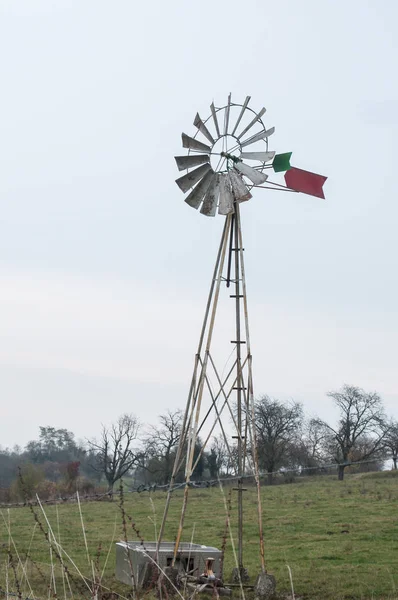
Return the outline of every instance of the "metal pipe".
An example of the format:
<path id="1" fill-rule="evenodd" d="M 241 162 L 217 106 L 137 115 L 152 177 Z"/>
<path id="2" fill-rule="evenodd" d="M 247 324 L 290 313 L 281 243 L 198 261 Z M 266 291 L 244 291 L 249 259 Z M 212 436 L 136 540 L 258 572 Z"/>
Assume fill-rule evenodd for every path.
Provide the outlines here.
<path id="1" fill-rule="evenodd" d="M 228 258 L 227 271 L 226 283 L 226 287 L 229 288 L 231 279 L 230 277 L 231 271 L 232 255 L 233 241 L 234 229 L 233 225 L 234 221 L 234 214 L 232 214 L 231 221 L 230 237 L 229 248 Z"/>
<path id="2" fill-rule="evenodd" d="M 217 274 L 219 270 L 219 265 L 227 229 L 229 229 L 230 223 L 228 218 L 225 218 L 225 221 L 220 243 L 211 283 L 203 323 L 198 346 L 197 354 L 199 355 L 201 352 L 202 346 L 207 325 L 208 318 L 213 297 L 214 289 L 217 278 Z"/>

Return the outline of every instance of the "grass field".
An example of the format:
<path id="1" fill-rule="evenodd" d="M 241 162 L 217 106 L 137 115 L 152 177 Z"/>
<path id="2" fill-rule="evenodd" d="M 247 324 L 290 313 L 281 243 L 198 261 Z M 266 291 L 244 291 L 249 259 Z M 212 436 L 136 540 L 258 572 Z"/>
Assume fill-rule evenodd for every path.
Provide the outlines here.
<path id="1" fill-rule="evenodd" d="M 277 578 L 277 589 L 283 598 L 291 592 L 287 564 L 291 569 L 296 597 L 310 599 L 398 599 L 398 475 L 392 472 L 348 476 L 342 483 L 331 476 L 271 487 L 262 490 L 267 568 Z M 32 590 L 42 597 L 47 594 L 39 568 L 49 581 L 50 557 L 48 544 L 28 508 L 2 509 L 0 519 L 1 564 L 0 587 L 5 588 L 7 550 L 9 539 L 6 522 L 11 526 L 11 551 L 18 576 L 23 579 L 22 570 L 18 564 L 14 544 L 23 563 L 29 548 L 32 561 L 27 561 L 27 573 Z M 111 549 L 102 584 L 126 595 L 129 590 L 114 580 L 114 542 L 124 537 L 118 500 L 111 502 L 87 502 L 81 504 L 90 557 L 94 562 L 100 547 L 99 563 L 103 569 L 107 553 Z M 224 501 L 219 489 L 191 490 L 183 539 L 210 545 L 221 547 L 225 523 Z M 45 507 L 45 512 L 56 536 L 80 570 L 88 577 L 92 577 L 92 568 L 88 563 L 78 504 Z M 155 525 L 160 523 L 165 497 L 163 491 L 152 494 L 146 493 L 125 494 L 125 511 L 135 522 L 144 539 L 149 541 L 155 539 Z M 259 571 L 259 561 L 255 490 L 249 489 L 245 495 L 244 563 L 253 579 Z M 177 490 L 172 503 L 165 538 L 174 540 L 183 492 Z M 228 537 L 224 572 L 226 581 L 234 565 L 231 543 Z M 61 571 L 54 558 L 58 597 L 63 597 Z M 14 571 L 8 569 L 9 588 L 15 590 Z M 236 516 L 236 493 L 232 492 L 232 523 Z M 23 597 L 32 595 L 28 586 L 24 580 L 21 586 Z M 128 539 L 138 539 L 128 520 Z M 35 509 L 44 525 L 45 521 L 40 509 Z M 74 574 L 74 567 L 69 565 L 70 572 Z"/>

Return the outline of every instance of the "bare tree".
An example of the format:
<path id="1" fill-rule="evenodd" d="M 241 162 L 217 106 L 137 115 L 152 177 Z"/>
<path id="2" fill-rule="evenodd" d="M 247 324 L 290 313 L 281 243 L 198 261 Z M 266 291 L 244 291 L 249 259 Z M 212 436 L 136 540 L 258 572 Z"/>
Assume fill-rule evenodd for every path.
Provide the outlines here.
<path id="1" fill-rule="evenodd" d="M 350 461 L 353 463 L 350 469 L 351 472 L 366 472 L 379 471 L 383 469 L 386 451 L 385 444 L 380 445 L 376 452 L 374 452 L 369 456 L 368 455 L 373 446 L 374 442 L 372 436 L 363 435 L 356 441 L 355 445 L 350 454 Z M 362 462 L 362 456 L 368 456 L 367 459 Z"/>
<path id="2" fill-rule="evenodd" d="M 362 389 L 354 386 L 344 385 L 340 391 L 333 391 L 328 393 L 341 413 L 335 429 L 325 422 L 319 420 L 319 424 L 323 426 L 325 431 L 325 448 L 330 457 L 338 463 L 338 479 L 343 481 L 345 469 L 353 459 L 355 453 L 355 461 L 362 461 L 372 458 L 377 458 L 377 454 L 382 452 L 387 430 L 385 415 L 380 396 L 375 392 L 366 392 Z M 366 439 L 366 444 L 362 442 Z"/>
<path id="3" fill-rule="evenodd" d="M 306 446 L 307 446 L 309 455 L 312 460 L 319 462 L 323 460 L 323 452 L 322 450 L 325 437 L 325 432 L 324 428 L 317 418 L 312 418 L 305 424 L 304 431 L 304 438 Z"/>
<path id="4" fill-rule="evenodd" d="M 289 450 L 293 442 L 299 438 L 303 420 L 303 410 L 301 404 L 296 402 L 284 403 L 264 395 L 255 402 L 255 424 L 257 435 L 258 452 L 260 467 L 265 469 L 268 473 L 268 483 L 272 485 L 274 472 L 288 462 Z"/>
<path id="5" fill-rule="evenodd" d="M 391 422 L 389 425 L 385 440 L 385 448 L 392 454 L 393 466 L 394 470 L 397 470 L 398 450 L 398 422 Z"/>
<path id="6" fill-rule="evenodd" d="M 176 449 L 180 440 L 181 433 L 182 415 L 182 411 L 178 409 L 173 411 L 169 410 L 166 413 L 159 416 L 159 426 L 150 426 L 147 434 L 144 439 L 144 442 L 148 459 L 147 464 L 147 470 L 164 484 L 168 483 L 171 477 Z"/>
<path id="7" fill-rule="evenodd" d="M 134 415 L 128 414 L 121 415 L 117 422 L 111 425 L 109 429 L 105 427 L 102 428 L 101 438 L 99 442 L 93 441 L 89 442 L 90 447 L 95 455 L 96 459 L 96 463 L 93 468 L 104 475 L 108 483 L 110 491 L 113 489 L 114 484 L 130 471 L 133 467 L 139 463 L 144 454 L 133 447 L 133 444 L 137 439 L 139 428 L 139 421 Z"/>
<path id="8" fill-rule="evenodd" d="M 319 473 L 324 456 L 323 451 L 323 446 L 326 435 L 324 426 L 316 419 L 312 418 L 304 423 L 302 429 L 300 438 L 292 442 L 289 453 L 291 466 L 302 470 L 309 475 Z"/>
<path id="9" fill-rule="evenodd" d="M 209 451 L 206 456 L 206 465 L 209 470 L 210 476 L 212 478 L 217 478 L 221 476 L 237 475 L 238 465 L 238 453 L 236 444 L 229 445 L 229 450 L 222 435 L 218 436 L 213 438 Z"/>

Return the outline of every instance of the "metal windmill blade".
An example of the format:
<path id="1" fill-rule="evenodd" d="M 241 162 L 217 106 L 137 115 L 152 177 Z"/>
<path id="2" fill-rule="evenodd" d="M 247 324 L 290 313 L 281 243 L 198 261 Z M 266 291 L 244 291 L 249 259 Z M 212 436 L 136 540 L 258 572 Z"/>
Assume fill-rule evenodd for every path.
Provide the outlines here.
<path id="1" fill-rule="evenodd" d="M 214 174 L 205 194 L 200 212 L 205 215 L 214 217 L 217 209 L 220 190 L 219 179 L 220 175 Z"/>
<path id="2" fill-rule="evenodd" d="M 205 164 L 200 166 L 194 170 L 181 177 L 176 180 L 176 182 L 182 191 L 185 192 L 187 191 L 197 183 L 211 168 L 210 163 Z"/>
<path id="3" fill-rule="evenodd" d="M 210 142 L 210 143 L 214 145 L 215 141 L 213 137 L 206 126 L 201 119 L 199 115 L 199 113 L 198 112 L 194 120 L 194 124 L 199 130 Z"/>
<path id="4" fill-rule="evenodd" d="M 244 141 L 241 143 L 241 147 L 246 147 L 244 146 L 250 145 L 256 142 L 267 138 L 274 133 L 275 129 L 273 126 L 271 129 L 260 132 L 252 136 L 248 139 Z"/>
<path id="5" fill-rule="evenodd" d="M 196 155 L 180 156 L 175 157 L 177 165 L 179 171 L 186 170 L 199 165 L 210 162 L 210 156 L 205 154 L 201 155 L 200 153 Z"/>
<path id="6" fill-rule="evenodd" d="M 221 173 L 219 176 L 220 193 L 218 213 L 222 215 L 226 215 L 230 214 L 234 212 L 234 199 L 232 191 L 231 183 L 229 177 L 227 173 Z"/>
<path id="7" fill-rule="evenodd" d="M 266 111 L 267 110 L 263 107 L 255 116 L 249 124 L 244 129 L 237 138 L 239 140 L 258 122 Z"/>
<path id="8" fill-rule="evenodd" d="M 240 175 L 233 170 L 230 170 L 228 174 L 230 180 L 232 191 L 236 201 L 241 202 L 249 200 L 252 196 L 248 188 L 242 179 Z"/>
<path id="9" fill-rule="evenodd" d="M 275 155 L 275 151 L 263 152 L 259 151 L 261 152 L 242 152 L 239 157 L 243 160 L 251 160 L 258 161 L 267 162 L 273 159 Z"/>
<path id="10" fill-rule="evenodd" d="M 210 168 L 203 177 L 191 192 L 185 200 L 187 204 L 196 209 L 198 209 L 202 200 L 206 194 L 207 190 L 215 176 L 214 172 Z"/>
<path id="11" fill-rule="evenodd" d="M 249 166 L 242 162 L 238 162 L 234 164 L 234 168 L 238 170 L 242 174 L 251 180 L 254 185 L 259 185 L 263 183 L 268 179 L 268 175 L 257 170 Z"/>
<path id="12" fill-rule="evenodd" d="M 214 101 L 210 106 L 212 116 L 214 123 L 214 124 L 216 131 L 217 138 L 220 138 L 220 131 L 219 127 L 218 120 L 214 104 Z"/>
<path id="13" fill-rule="evenodd" d="M 182 133 L 182 137 L 183 147 L 186 148 L 203 152 L 209 153 L 211 152 L 211 148 L 207 145 L 203 143 L 202 143 L 195 139 L 188 136 L 184 133 Z"/>
<path id="14" fill-rule="evenodd" d="M 238 127 L 245 112 L 251 98 L 250 96 L 247 96 L 243 104 L 237 120 L 235 124 L 234 128 L 232 132 L 232 135 L 234 135 Z"/>

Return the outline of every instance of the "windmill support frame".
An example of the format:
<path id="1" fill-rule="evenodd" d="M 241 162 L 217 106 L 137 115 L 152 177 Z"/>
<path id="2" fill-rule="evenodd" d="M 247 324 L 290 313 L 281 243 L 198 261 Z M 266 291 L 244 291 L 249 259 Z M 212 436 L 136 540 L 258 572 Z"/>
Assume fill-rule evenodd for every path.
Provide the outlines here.
<path id="1" fill-rule="evenodd" d="M 266 573 L 259 471 L 254 420 L 254 405 L 251 348 L 250 343 L 248 310 L 243 251 L 243 244 L 239 202 L 234 198 L 234 212 L 226 216 L 210 287 L 194 365 L 193 373 L 184 415 L 180 440 L 177 450 L 158 538 L 157 553 L 163 538 L 170 504 L 177 476 L 185 460 L 185 482 L 183 500 L 174 549 L 173 566 L 178 554 L 186 514 L 191 477 L 218 422 L 227 450 L 231 452 L 227 437 L 222 421 L 222 413 L 227 406 L 234 424 L 237 443 L 237 485 L 238 517 L 237 564 L 238 580 L 242 583 L 245 578 L 244 558 L 243 554 L 244 492 L 243 481 L 249 460 L 257 489 L 258 519 L 261 567 L 262 571 Z M 235 346 L 235 360 L 226 377 L 220 376 L 211 352 L 211 348 L 222 283 L 234 284 L 234 294 L 230 295 L 235 304 L 235 339 L 231 341 Z M 194 458 L 195 448 L 199 433 L 205 423 L 214 412 L 215 419 L 197 457 Z M 203 395 L 206 387 L 211 399 L 211 405 L 202 421 L 200 419 Z M 210 368 L 217 379 L 219 389 L 216 393 L 211 389 L 208 374 Z M 235 415 L 230 402 L 235 391 L 236 408 Z M 249 442 L 252 449 L 251 457 L 247 453 Z M 233 279 L 230 278 L 233 266 Z M 219 399 L 222 403 L 217 406 Z M 225 267 L 227 272 L 224 278 Z"/>

